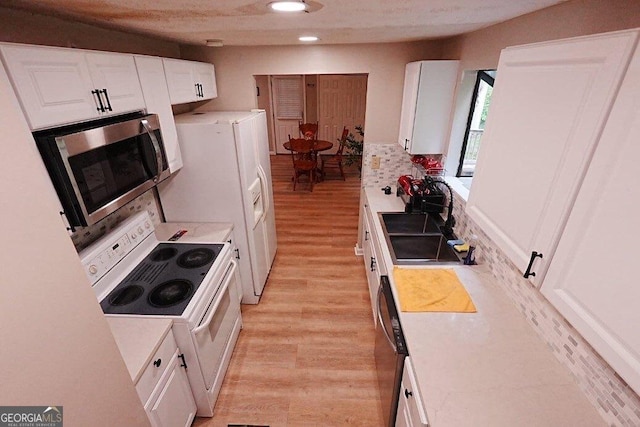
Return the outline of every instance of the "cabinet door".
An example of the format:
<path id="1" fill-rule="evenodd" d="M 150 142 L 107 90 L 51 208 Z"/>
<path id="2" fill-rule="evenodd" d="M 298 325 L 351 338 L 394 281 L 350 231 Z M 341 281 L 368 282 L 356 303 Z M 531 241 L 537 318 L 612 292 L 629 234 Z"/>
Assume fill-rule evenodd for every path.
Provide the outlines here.
<path id="1" fill-rule="evenodd" d="M 364 265 L 366 273 L 372 310 L 374 325 L 377 324 L 377 292 L 379 284 L 377 278 L 377 274 L 375 273 L 376 265 L 376 260 L 374 256 L 371 237 L 371 227 L 368 216 L 365 211 L 363 218 L 363 231 L 364 235 L 363 242 L 363 255 Z"/>
<path id="2" fill-rule="evenodd" d="M 535 284 L 541 283 L 566 220 L 625 71 L 637 37 L 637 32 L 624 32 L 607 35 L 587 37 L 506 49 L 501 55 L 490 113 L 467 206 L 467 212 L 521 270 L 525 271 L 534 250 L 544 257 L 536 258 L 533 267 Z"/>
<path id="3" fill-rule="evenodd" d="M 405 418 L 408 422 L 410 426 L 417 427 L 426 427 L 429 425 L 426 413 L 422 401 L 421 395 L 413 369 L 410 357 L 405 358 L 405 362 L 401 384 L 401 388 L 399 398 L 399 407 L 402 402 L 403 409 L 406 413 Z"/>
<path id="4" fill-rule="evenodd" d="M 640 391 L 640 335 L 637 330 L 640 323 L 640 312 L 637 307 L 640 295 L 637 277 L 638 247 L 637 238 L 640 234 L 640 206 L 638 202 L 637 161 L 640 156 L 638 137 L 640 133 L 640 53 L 636 52 L 616 100 L 560 241 L 541 290 L 550 301 L 597 351 L 636 392 Z"/>
<path id="5" fill-rule="evenodd" d="M 168 162 L 171 173 L 175 172 L 183 166 L 182 158 L 170 99 L 166 81 L 162 59 L 158 57 L 136 56 L 135 61 L 146 106 L 148 112 L 158 114 L 160 122 L 162 135 Z"/>
<path id="6" fill-rule="evenodd" d="M 68 49 L 6 44 L 0 47 L 6 68 L 11 78 L 13 85 L 32 130 L 95 118 L 99 116 L 97 98 L 92 94 L 93 86 L 83 51 Z"/>
<path id="7" fill-rule="evenodd" d="M 413 129 L 419 85 L 420 77 L 421 62 L 413 62 L 407 64 L 405 68 L 405 76 L 404 83 L 399 135 L 398 142 L 401 147 L 405 150 L 409 150 L 409 145 L 413 137 Z"/>
<path id="8" fill-rule="evenodd" d="M 177 351 L 171 360 L 171 364 L 145 408 L 151 422 L 154 427 L 176 427 L 180 426 L 187 427 L 191 425 L 196 413 L 196 406 L 185 370 L 180 364 Z"/>
<path id="9" fill-rule="evenodd" d="M 198 91 L 193 71 L 192 63 L 189 61 L 170 59 L 163 59 L 167 85 L 172 105 L 191 102 L 198 100 Z"/>
<path id="10" fill-rule="evenodd" d="M 215 78 L 215 74 L 214 65 L 209 63 L 202 63 L 197 62 L 193 63 L 194 68 L 195 81 L 202 85 L 202 91 L 200 99 L 212 99 L 217 97 L 217 88 Z"/>
<path id="11" fill-rule="evenodd" d="M 87 63 L 89 68 L 93 85 L 96 89 L 105 91 L 107 92 L 102 94 L 103 100 L 112 109 L 105 114 L 114 114 L 144 109 L 145 107 L 144 99 L 139 81 L 134 59 L 132 55 L 108 53 L 88 52 L 86 56 Z"/>

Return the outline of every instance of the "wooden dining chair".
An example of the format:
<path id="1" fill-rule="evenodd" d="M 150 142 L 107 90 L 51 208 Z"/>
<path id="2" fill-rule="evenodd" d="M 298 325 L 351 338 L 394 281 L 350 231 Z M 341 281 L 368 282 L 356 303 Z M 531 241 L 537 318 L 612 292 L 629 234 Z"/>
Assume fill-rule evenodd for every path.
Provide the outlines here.
<path id="1" fill-rule="evenodd" d="M 315 174 L 318 166 L 317 159 L 317 154 L 313 149 L 313 141 L 299 138 L 301 139 L 290 139 L 289 144 L 290 144 L 293 167 L 293 180 L 294 184 L 293 189 L 295 190 L 300 176 L 308 174 L 309 180 L 309 187 L 311 192 L 313 191 L 313 187 L 316 176 Z"/>
<path id="2" fill-rule="evenodd" d="M 349 132 L 349 130 L 344 126 L 341 136 L 339 140 L 339 146 L 337 152 L 334 154 L 321 155 L 321 171 L 323 178 L 325 175 L 325 169 L 327 166 L 332 167 L 336 167 L 339 169 L 342 179 L 346 180 L 343 168 L 343 154 Z"/>
<path id="3" fill-rule="evenodd" d="M 318 126 L 319 128 L 318 122 L 314 123 L 305 123 L 299 122 L 299 129 L 301 137 L 305 139 L 317 139 L 318 131 Z"/>

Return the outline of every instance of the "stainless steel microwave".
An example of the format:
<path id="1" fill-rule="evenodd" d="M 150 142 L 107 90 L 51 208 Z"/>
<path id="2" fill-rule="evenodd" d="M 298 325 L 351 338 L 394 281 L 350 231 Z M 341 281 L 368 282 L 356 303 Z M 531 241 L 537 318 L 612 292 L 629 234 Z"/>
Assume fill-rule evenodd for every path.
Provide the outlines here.
<path id="1" fill-rule="evenodd" d="M 66 217 L 72 227 L 92 225 L 123 206 L 154 186 L 170 174 L 157 115 L 139 112 L 101 120 L 35 132 L 33 135 L 62 205 Z"/>

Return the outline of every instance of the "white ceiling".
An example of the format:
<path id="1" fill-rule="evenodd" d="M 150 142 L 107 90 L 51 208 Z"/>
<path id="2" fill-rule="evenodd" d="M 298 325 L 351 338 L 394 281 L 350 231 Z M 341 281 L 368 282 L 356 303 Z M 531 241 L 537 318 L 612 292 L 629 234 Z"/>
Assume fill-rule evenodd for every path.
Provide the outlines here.
<path id="1" fill-rule="evenodd" d="M 317 35 L 324 44 L 399 42 L 449 37 L 472 31 L 566 1 L 562 0 L 319 0 L 306 0 L 311 13 L 277 14 L 270 11 L 266 5 L 272 0 L 3 0 L 3 6 L 25 10 L 132 32 L 146 34 L 183 43 L 201 45 L 208 39 L 221 39 L 225 45 L 275 45 L 298 44 L 297 38 L 301 35 Z"/>

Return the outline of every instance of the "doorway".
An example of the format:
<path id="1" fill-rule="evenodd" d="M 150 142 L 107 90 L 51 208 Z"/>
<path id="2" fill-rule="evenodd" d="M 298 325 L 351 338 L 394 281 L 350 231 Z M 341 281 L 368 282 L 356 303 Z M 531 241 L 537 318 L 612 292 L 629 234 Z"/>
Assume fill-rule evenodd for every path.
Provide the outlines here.
<path id="1" fill-rule="evenodd" d="M 270 151 L 277 154 L 288 154 L 282 145 L 291 137 L 299 137 L 298 122 L 319 122 L 318 139 L 336 142 L 341 135 L 343 127 L 347 127 L 351 133 L 355 133 L 355 126 L 364 125 L 366 108 L 367 74 L 315 74 L 311 75 L 255 75 L 257 90 L 257 107 L 267 111 Z M 334 143 L 334 148 L 324 154 L 336 153 L 339 145 Z"/>

